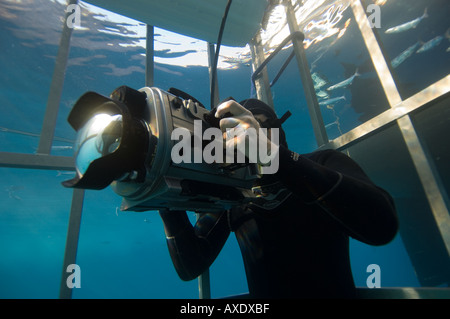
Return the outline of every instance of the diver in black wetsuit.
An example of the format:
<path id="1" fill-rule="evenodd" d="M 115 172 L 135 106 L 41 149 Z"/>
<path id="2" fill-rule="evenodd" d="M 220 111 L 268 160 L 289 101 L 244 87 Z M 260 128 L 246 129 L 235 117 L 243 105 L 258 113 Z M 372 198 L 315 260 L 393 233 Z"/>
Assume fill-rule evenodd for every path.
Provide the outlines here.
<path id="1" fill-rule="evenodd" d="M 355 298 L 355 288 L 351 271 L 349 255 L 349 236 L 371 245 L 382 245 L 392 241 L 399 227 L 392 198 L 388 193 L 374 184 L 354 161 L 340 152 L 332 150 L 317 151 L 309 154 L 300 155 L 288 150 L 283 130 L 280 130 L 279 169 L 275 175 L 264 175 L 259 182 L 263 193 L 278 194 L 270 209 L 253 204 L 247 204 L 241 207 L 219 213 L 201 213 L 195 227 L 191 225 L 185 212 L 159 211 L 164 224 L 169 250 L 175 267 L 181 279 L 186 280 L 194 279 L 210 266 L 218 255 L 231 232 L 235 233 L 241 250 L 246 272 L 250 297 L 261 298 Z M 230 127 L 242 121 L 255 125 L 255 118 L 259 119 L 261 127 L 282 127 L 272 108 L 260 101 L 251 99 L 241 103 L 254 114 L 243 119 L 238 113 L 242 112 L 242 106 L 235 102 L 229 102 L 225 109 L 236 116 L 230 121 L 221 120 L 221 128 Z"/>

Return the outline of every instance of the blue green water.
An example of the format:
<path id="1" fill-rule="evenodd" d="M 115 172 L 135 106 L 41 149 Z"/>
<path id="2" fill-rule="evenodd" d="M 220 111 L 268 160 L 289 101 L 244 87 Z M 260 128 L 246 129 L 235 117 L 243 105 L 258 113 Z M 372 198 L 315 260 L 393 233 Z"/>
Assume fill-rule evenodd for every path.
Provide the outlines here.
<path id="1" fill-rule="evenodd" d="M 135 213 L 118 211 L 121 200 L 110 188 L 102 191 L 86 191 L 77 259 L 81 269 L 81 288 L 74 290 L 73 298 L 198 298 L 197 281 L 182 282 L 175 272 L 167 250 L 162 224 L 156 212 Z M 61 187 L 60 182 L 71 177 L 71 172 L 0 168 L 0 298 L 58 298 L 72 190 Z M 62 27 L 62 19 L 65 6 L 57 1 L 39 0 L 20 2 L 0 0 L 0 152 L 36 153 Z M 84 9 L 80 24 L 87 30 L 74 30 L 69 59 L 51 155 L 72 156 L 75 134 L 66 121 L 72 105 L 81 94 L 91 90 L 107 95 L 114 89 L 123 84 L 137 89 L 145 85 L 145 48 L 135 43 L 143 37 L 134 33 L 130 25 L 108 21 Z M 329 12 L 341 15 L 336 26 L 347 31 L 338 40 L 335 35 L 313 44 L 306 51 L 313 72 L 326 82 L 324 89 L 351 76 L 357 68 L 360 74 L 347 89 L 330 91 L 327 98 L 346 97 L 334 105 L 321 107 L 330 140 L 347 132 L 389 108 L 350 7 L 343 5 L 341 13 L 337 7 Z M 388 58 L 392 59 L 417 41 L 425 42 L 439 35 L 444 35 L 448 28 L 449 3 L 444 0 L 418 1 L 388 1 L 382 7 L 382 20 L 379 35 Z M 356 285 L 364 288 L 368 274 L 365 268 L 370 264 L 379 264 L 382 271 L 382 287 L 421 286 L 402 239 L 399 234 L 392 243 L 382 247 L 374 247 L 351 241 L 352 268 Z M 313 151 L 317 147 L 313 133 L 296 65 L 294 60 L 272 91 L 277 113 L 282 114 L 289 109 L 294 115 L 284 124 L 290 148 L 300 153 Z M 182 89 L 206 104 L 209 100 L 209 80 L 207 67 L 195 65 L 174 65 L 168 62 L 173 58 L 196 53 L 197 49 L 183 48 L 174 44 L 172 54 L 165 49 L 167 40 L 161 30 L 156 29 L 155 55 L 158 59 L 155 65 L 155 86 L 164 89 L 175 87 Z M 420 54 L 415 53 L 396 68 L 395 79 L 401 96 L 406 99 L 449 74 L 450 42 L 445 37 L 437 47 Z M 212 298 L 247 292 L 247 288 L 242 260 L 233 234 L 211 268 Z M 251 86 L 251 66 L 238 64 L 231 69 L 219 69 L 220 98 L 232 96 L 237 100 L 248 98 L 254 91 Z M 361 164 L 372 178 L 393 193 L 400 209 L 409 210 L 408 199 L 414 197 L 415 189 L 402 192 L 413 165 L 402 161 L 391 169 L 406 179 L 389 182 L 361 157 Z M 383 33 L 387 28 L 415 19 L 423 14 L 426 6 L 429 15 L 416 29 L 394 35 Z M 313 22 L 321 20 L 334 1 L 327 1 L 300 27 L 305 28 Z M 273 77 L 290 51 L 286 49 L 269 67 L 269 75 Z M 134 21 L 133 27 L 144 31 L 144 25 Z M 314 38 L 315 29 L 308 29 L 305 35 Z M 419 199 L 426 209 L 426 201 Z M 100 30 L 117 30 L 108 33 Z M 362 153 L 355 150 L 355 157 Z"/>

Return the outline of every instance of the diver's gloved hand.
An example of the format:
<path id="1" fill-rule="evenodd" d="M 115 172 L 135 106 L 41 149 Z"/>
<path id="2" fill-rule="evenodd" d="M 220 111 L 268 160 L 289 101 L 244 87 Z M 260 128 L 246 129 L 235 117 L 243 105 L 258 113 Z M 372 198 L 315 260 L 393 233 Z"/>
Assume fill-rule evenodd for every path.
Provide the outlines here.
<path id="1" fill-rule="evenodd" d="M 234 100 L 230 100 L 223 103 L 218 106 L 215 115 L 216 118 L 225 117 L 220 120 L 220 128 L 224 134 L 224 138 L 226 141 L 226 147 L 233 147 L 239 151 L 245 148 L 244 155 L 251 160 L 251 156 L 256 156 L 258 165 L 270 165 L 270 161 L 278 152 L 279 146 L 270 140 L 261 128 L 259 123 L 252 113 Z M 265 150 L 259 151 L 262 145 L 266 146 Z M 248 132 L 249 129 L 254 129 L 254 132 Z M 270 156 L 268 160 L 266 155 Z"/>

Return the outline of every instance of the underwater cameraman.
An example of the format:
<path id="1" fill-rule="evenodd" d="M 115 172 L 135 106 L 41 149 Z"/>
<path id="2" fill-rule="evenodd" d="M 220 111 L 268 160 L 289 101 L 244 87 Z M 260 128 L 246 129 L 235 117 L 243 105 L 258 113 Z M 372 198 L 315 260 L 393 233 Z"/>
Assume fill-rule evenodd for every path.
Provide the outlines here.
<path id="1" fill-rule="evenodd" d="M 169 251 L 176 270 L 182 280 L 193 280 L 205 271 L 216 259 L 231 232 L 235 233 L 243 257 L 250 297 L 257 298 L 355 298 L 355 289 L 349 260 L 349 236 L 370 245 L 382 245 L 391 241 L 399 228 L 393 201 L 388 193 L 374 184 L 354 161 L 344 154 L 334 150 L 326 150 L 300 155 L 289 150 L 280 120 L 270 106 L 256 99 L 250 99 L 242 102 L 228 101 L 218 106 L 215 117 L 229 116 L 220 120 L 220 127 L 223 132 L 228 128 L 256 128 L 279 129 L 280 142 L 279 146 L 267 140 L 273 155 L 277 153 L 279 161 L 278 171 L 274 174 L 264 175 L 257 181 L 256 189 L 270 200 L 266 206 L 253 201 L 239 207 L 217 213 L 200 213 L 196 223 L 193 227 L 184 211 L 159 210 L 163 220 Z M 245 143 L 245 140 L 233 139 L 237 143 Z"/>

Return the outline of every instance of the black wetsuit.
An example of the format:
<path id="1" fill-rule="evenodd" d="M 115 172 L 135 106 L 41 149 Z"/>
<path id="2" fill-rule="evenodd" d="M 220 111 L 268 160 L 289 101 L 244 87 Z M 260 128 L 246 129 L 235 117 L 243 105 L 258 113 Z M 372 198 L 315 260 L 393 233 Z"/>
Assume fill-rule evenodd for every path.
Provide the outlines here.
<path id="1" fill-rule="evenodd" d="M 397 232 L 398 224 L 393 201 L 387 192 L 373 184 L 359 166 L 347 156 L 337 151 L 330 150 L 320 151 L 299 156 L 281 145 L 279 170 L 275 177 L 293 193 L 275 209 L 267 210 L 252 205 L 220 213 L 202 213 L 194 228 L 190 223 L 185 212 L 160 211 L 161 216 L 164 222 L 169 250 L 176 269 L 180 277 L 184 280 L 194 279 L 213 263 L 227 239 L 231 230 L 235 232 L 242 254 L 246 272 L 250 296 L 276 298 L 286 297 L 291 298 L 301 297 L 314 298 L 328 297 L 347 298 L 355 296 L 355 288 L 351 271 L 349 255 L 349 236 L 371 245 L 380 245 L 390 242 Z"/>

